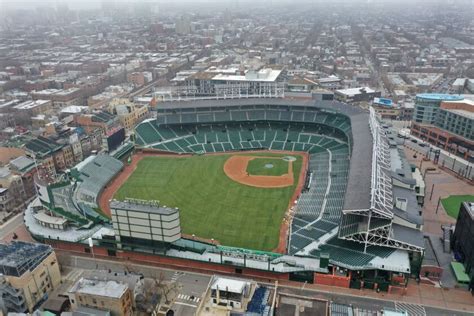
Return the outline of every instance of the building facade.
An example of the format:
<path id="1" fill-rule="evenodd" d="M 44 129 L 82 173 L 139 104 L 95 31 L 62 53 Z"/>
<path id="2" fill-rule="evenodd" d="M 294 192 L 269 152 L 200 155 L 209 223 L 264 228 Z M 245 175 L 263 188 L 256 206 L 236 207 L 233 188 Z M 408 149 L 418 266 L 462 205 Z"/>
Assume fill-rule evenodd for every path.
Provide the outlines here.
<path id="1" fill-rule="evenodd" d="M 427 94 L 422 94 L 417 96 L 411 129 L 412 134 L 434 145 L 466 159 L 470 161 L 474 161 L 474 102 L 470 100 L 466 100 L 462 97 L 457 95 Z"/>
<path id="2" fill-rule="evenodd" d="M 107 311 L 109 311 L 112 316 L 123 316 L 132 315 L 132 294 L 127 284 L 112 280 L 108 281 L 80 278 L 67 293 L 73 309 L 75 310 L 80 307 L 92 308 Z"/>
<path id="3" fill-rule="evenodd" d="M 460 209 L 453 236 L 452 241 L 452 247 L 454 251 L 459 257 L 464 266 L 466 274 L 469 276 L 470 281 L 469 288 L 474 289 L 474 202 L 465 202 L 461 204 Z"/>
<path id="4" fill-rule="evenodd" d="M 368 102 L 372 100 L 377 97 L 381 96 L 381 91 L 376 91 L 368 87 L 363 87 L 361 88 L 351 88 L 347 89 L 335 90 L 334 98 L 339 101 L 351 103 L 352 102 Z"/>
<path id="5" fill-rule="evenodd" d="M 132 200 L 131 199 L 124 201 L 118 201 L 114 200 L 110 202 L 113 226 L 116 234 L 117 241 L 123 244 L 134 243 L 146 244 L 150 245 L 175 242 L 181 238 L 181 231 L 179 213 L 179 209 L 162 206 L 156 201 L 152 201 Z"/>
<path id="6" fill-rule="evenodd" d="M 0 306 L 4 305 L 8 312 L 33 312 L 41 303 L 45 301 L 50 293 L 60 285 L 61 277 L 58 262 L 56 255 L 51 247 L 47 245 L 21 242 L 14 242 L 10 244 L 0 244 L 0 300 L 4 300 Z"/>

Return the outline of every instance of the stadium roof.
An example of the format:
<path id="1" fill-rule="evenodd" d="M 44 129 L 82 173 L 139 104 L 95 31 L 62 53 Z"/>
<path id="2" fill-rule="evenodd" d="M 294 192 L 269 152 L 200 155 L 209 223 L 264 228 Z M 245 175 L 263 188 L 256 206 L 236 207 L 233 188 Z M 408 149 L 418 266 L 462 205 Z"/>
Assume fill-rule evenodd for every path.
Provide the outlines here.
<path id="1" fill-rule="evenodd" d="M 396 224 L 392 224 L 393 239 L 401 241 L 408 244 L 423 248 L 424 246 L 423 232 L 421 231 L 404 226 Z"/>

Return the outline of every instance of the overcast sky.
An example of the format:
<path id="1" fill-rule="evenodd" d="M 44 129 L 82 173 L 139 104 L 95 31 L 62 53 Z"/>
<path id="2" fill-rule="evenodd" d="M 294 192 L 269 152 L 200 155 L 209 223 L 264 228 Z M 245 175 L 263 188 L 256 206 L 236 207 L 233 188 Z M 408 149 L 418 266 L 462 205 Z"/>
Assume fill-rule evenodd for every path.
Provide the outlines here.
<path id="1" fill-rule="evenodd" d="M 337 2 L 354 3 L 386 3 L 388 2 L 404 4 L 402 5 L 417 3 L 431 3 L 435 2 L 441 4 L 441 3 L 454 5 L 459 4 L 473 3 L 474 0 L 0 0 L 0 4 L 5 8 L 19 8 L 38 7 L 47 5 L 50 6 L 54 6 L 62 4 L 67 4 L 70 9 L 89 9 L 100 8 L 102 3 L 106 2 L 122 4 L 134 4 L 144 2 L 170 5 L 171 4 L 180 4 L 184 5 L 189 4 L 204 3 L 208 4 L 217 3 L 221 6 L 225 3 L 231 5 L 237 3 L 241 4 L 246 3 L 256 3 L 261 4 L 266 3 L 276 5 L 276 4 L 301 2 L 310 3 L 333 3 Z"/>

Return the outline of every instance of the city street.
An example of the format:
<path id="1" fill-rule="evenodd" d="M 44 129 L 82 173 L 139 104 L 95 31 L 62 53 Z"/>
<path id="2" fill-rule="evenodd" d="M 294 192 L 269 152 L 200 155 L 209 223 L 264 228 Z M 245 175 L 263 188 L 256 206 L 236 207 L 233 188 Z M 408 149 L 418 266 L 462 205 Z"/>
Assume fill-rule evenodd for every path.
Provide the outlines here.
<path id="1" fill-rule="evenodd" d="M 0 240 L 3 240 L 9 236 L 23 224 L 23 214 L 21 213 L 16 215 L 7 222 L 0 226 Z"/>
<path id="2" fill-rule="evenodd" d="M 409 315 L 460 315 L 474 315 L 474 313 L 453 309 L 448 309 L 430 306 L 416 301 L 417 297 L 404 296 L 379 293 L 369 290 L 352 290 L 334 287 L 326 287 L 317 285 L 292 282 L 285 282 L 278 285 L 279 291 L 314 298 L 329 300 L 342 304 L 351 305 L 365 311 L 379 311 L 384 307 L 401 310 L 405 309 L 410 311 Z M 110 269 L 114 271 L 123 271 L 127 269 L 141 273 L 146 277 L 155 277 L 161 274 L 167 282 L 178 282 L 180 291 L 174 304 L 180 307 L 175 309 L 177 315 L 187 316 L 186 312 L 195 309 L 191 306 L 197 306 L 197 301 L 190 296 L 201 300 L 210 280 L 210 275 L 192 272 L 182 272 L 174 270 L 127 262 L 126 266 L 121 262 L 73 255 L 65 252 L 59 252 L 58 256 L 61 264 L 74 269 Z M 426 296 L 433 298 L 438 296 L 438 291 L 443 291 L 430 286 L 426 289 L 434 289 L 430 292 L 417 289 L 415 295 Z M 474 312 L 474 300 L 467 291 L 463 291 L 467 296 L 459 297 L 462 299 L 466 298 L 472 300 L 471 309 Z M 274 287 L 274 283 L 258 282 L 268 287 Z M 466 301 L 463 307 L 469 305 L 469 301 Z M 398 296 L 399 300 L 390 298 Z"/>

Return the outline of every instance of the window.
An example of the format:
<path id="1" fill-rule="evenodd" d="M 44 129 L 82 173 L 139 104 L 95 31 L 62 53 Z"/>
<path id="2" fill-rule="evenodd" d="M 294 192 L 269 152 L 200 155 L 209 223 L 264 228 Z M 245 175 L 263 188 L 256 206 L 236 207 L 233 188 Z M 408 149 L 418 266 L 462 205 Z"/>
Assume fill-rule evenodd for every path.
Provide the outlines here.
<path id="1" fill-rule="evenodd" d="M 92 300 L 93 304 L 95 304 L 96 306 L 97 302 L 97 301 L 94 297 Z"/>

